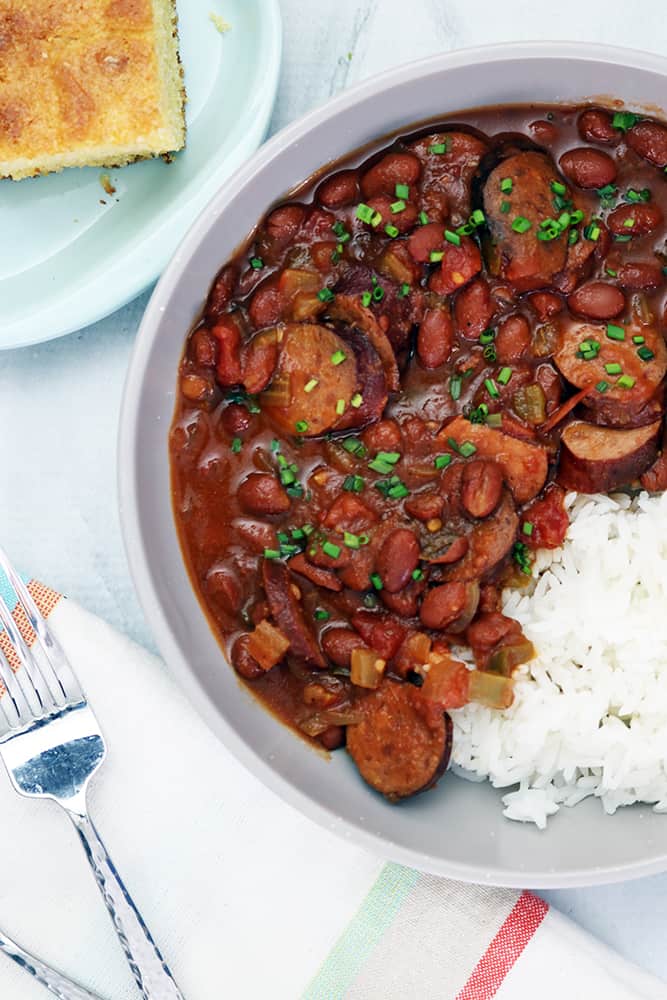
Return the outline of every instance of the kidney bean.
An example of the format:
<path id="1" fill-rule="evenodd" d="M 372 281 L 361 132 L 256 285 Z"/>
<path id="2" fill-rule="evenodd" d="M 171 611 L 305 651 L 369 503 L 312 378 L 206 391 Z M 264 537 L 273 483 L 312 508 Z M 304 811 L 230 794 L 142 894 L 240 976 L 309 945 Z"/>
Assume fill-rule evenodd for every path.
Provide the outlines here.
<path id="1" fill-rule="evenodd" d="M 242 518 L 238 518 L 234 523 L 235 527 L 242 539 L 253 551 L 261 553 L 267 548 L 277 548 L 277 542 L 276 530 L 273 526 L 265 522 Z"/>
<path id="2" fill-rule="evenodd" d="M 265 515 L 285 513 L 290 509 L 291 500 L 280 483 L 274 476 L 266 473 L 251 473 L 238 485 L 237 494 L 238 500 L 242 508 L 249 513 L 259 515 Z"/>
<path id="3" fill-rule="evenodd" d="M 579 133 L 584 140 L 588 142 L 614 143 L 618 140 L 619 134 L 612 124 L 612 115 L 604 109 L 588 109 L 580 114 L 577 121 L 577 126 Z"/>
<path id="4" fill-rule="evenodd" d="M 334 725 L 329 727 L 322 733 L 318 736 L 318 740 L 326 750 L 333 751 L 342 747 L 346 741 L 346 732 L 343 726 Z"/>
<path id="5" fill-rule="evenodd" d="M 433 186 L 423 189 L 420 202 L 420 209 L 425 212 L 430 223 L 438 222 L 442 225 L 449 215 L 449 200 L 446 193 L 443 189 Z"/>
<path id="6" fill-rule="evenodd" d="M 260 666 L 250 653 L 247 646 L 249 635 L 245 633 L 237 638 L 232 648 L 231 657 L 232 663 L 236 671 L 243 677 L 248 680 L 254 680 L 264 675 L 265 671 Z"/>
<path id="7" fill-rule="evenodd" d="M 465 508 L 470 515 L 477 518 L 484 518 L 491 514 L 498 504 L 502 495 L 503 485 L 503 474 L 500 465 L 494 461 L 479 459 L 465 464 L 462 480 L 462 502 Z"/>
<path id="8" fill-rule="evenodd" d="M 453 540 L 445 550 L 434 558 L 428 560 L 431 564 L 445 565 L 449 565 L 457 562 L 465 556 L 468 551 L 470 543 L 467 536 L 461 535 Z"/>
<path id="9" fill-rule="evenodd" d="M 220 320 L 212 329 L 212 333 L 218 344 L 218 357 L 216 372 L 219 383 L 224 386 L 232 386 L 240 383 L 242 375 L 241 362 L 241 334 L 238 323 L 233 316 L 229 315 Z"/>
<path id="10" fill-rule="evenodd" d="M 359 633 L 366 644 L 378 653 L 380 657 L 389 660 L 396 654 L 406 635 L 406 628 L 391 615 L 364 610 L 359 610 L 352 617 L 351 622 L 353 626 Z"/>
<path id="11" fill-rule="evenodd" d="M 642 121 L 633 126 L 626 134 L 627 145 L 636 153 L 659 167 L 667 166 L 667 127 L 656 122 Z"/>
<path id="12" fill-rule="evenodd" d="M 394 195 L 396 184 L 412 185 L 416 183 L 420 176 L 421 166 L 419 159 L 411 153 L 388 153 L 364 174 L 361 180 L 362 195 L 367 199 L 382 193 Z"/>
<path id="13" fill-rule="evenodd" d="M 230 569 L 217 568 L 208 574 L 205 582 L 207 591 L 220 607 L 228 614 L 237 615 L 241 594 L 239 583 Z"/>
<path id="14" fill-rule="evenodd" d="M 521 635 L 521 627 L 517 621 L 498 612 L 489 612 L 480 615 L 466 630 L 466 639 L 473 651 L 477 661 L 485 661 L 490 651 L 502 640 L 514 635 Z"/>
<path id="15" fill-rule="evenodd" d="M 425 523 L 429 521 L 440 517 L 442 513 L 444 504 L 444 499 L 439 493 L 431 492 L 427 492 L 419 494 L 413 495 L 406 499 L 404 506 L 407 513 L 412 517 Z"/>
<path id="16" fill-rule="evenodd" d="M 296 237 L 306 217 L 306 210 L 302 205 L 290 204 L 280 206 L 270 213 L 266 221 L 266 229 L 268 237 L 273 241 L 281 243 L 287 243 Z"/>
<path id="17" fill-rule="evenodd" d="M 429 263 L 431 252 L 441 250 L 444 244 L 444 232 L 441 224 L 435 223 L 429 223 L 414 230 L 407 242 L 408 249 L 413 259 L 418 263 Z"/>
<path id="18" fill-rule="evenodd" d="M 432 369 L 437 368 L 446 362 L 450 355 L 453 343 L 453 325 L 451 315 L 448 309 L 441 307 L 427 310 L 418 331 L 417 342 L 417 353 L 422 364 L 427 368 Z"/>
<path id="19" fill-rule="evenodd" d="M 560 403 L 562 392 L 562 383 L 559 375 L 555 368 L 550 363 L 546 362 L 537 366 L 535 373 L 535 382 L 542 388 L 545 398 L 545 410 L 547 415 L 550 415 L 557 407 Z M 503 421 L 503 428 L 508 433 L 512 433 L 505 415 Z"/>
<path id="20" fill-rule="evenodd" d="M 412 581 L 402 590 L 396 593 L 391 593 L 383 589 L 380 596 L 384 605 L 391 611 L 404 618 L 411 618 L 416 617 L 418 610 L 420 597 L 425 588 L 426 581 L 424 577 L 418 581 Z"/>
<path id="21" fill-rule="evenodd" d="M 323 181 L 316 191 L 316 198 L 327 209 L 337 210 L 343 207 L 357 203 L 359 199 L 359 190 L 358 173 L 354 168 L 337 172 Z"/>
<path id="22" fill-rule="evenodd" d="M 253 295 L 248 308 L 248 315 L 251 323 L 257 330 L 274 325 L 281 320 L 285 303 L 282 295 L 278 287 L 278 277 L 270 279 L 262 284 Z"/>
<path id="23" fill-rule="evenodd" d="M 438 629 L 449 629 L 455 631 L 461 630 L 469 624 L 477 608 L 479 600 L 479 587 L 477 583 L 450 582 L 435 587 L 426 594 L 420 609 L 420 619 L 427 628 Z"/>
<path id="24" fill-rule="evenodd" d="M 539 319 L 543 321 L 559 313 L 563 307 L 562 299 L 554 293 L 544 291 L 532 293 L 527 297 L 530 305 L 538 315 Z"/>
<path id="25" fill-rule="evenodd" d="M 202 402 L 212 396 L 214 387 L 210 378 L 194 374 L 186 374 L 181 377 L 180 386 L 181 394 L 187 399 L 192 402 Z"/>
<path id="26" fill-rule="evenodd" d="M 420 555 L 419 543 L 413 531 L 405 528 L 399 528 L 392 532 L 385 541 L 376 559 L 376 568 L 382 580 L 384 588 L 391 593 L 396 593 L 409 583 L 413 572 L 418 566 Z"/>
<path id="27" fill-rule="evenodd" d="M 218 352 L 217 342 L 209 330 L 205 327 L 201 327 L 193 333 L 190 343 L 190 349 L 191 355 L 196 364 L 202 367 L 215 367 L 217 362 Z"/>
<path id="28" fill-rule="evenodd" d="M 506 363 L 518 360 L 523 356 L 530 346 L 531 340 L 531 329 L 526 317 L 519 313 L 506 316 L 498 325 L 495 341 L 497 360 L 501 363 Z"/>
<path id="29" fill-rule="evenodd" d="M 558 128 L 552 123 L 544 119 L 540 119 L 530 123 L 529 127 L 535 138 L 539 143 L 547 144 L 555 142 L 558 137 Z"/>
<path id="30" fill-rule="evenodd" d="M 367 530 L 378 518 L 377 514 L 353 494 L 344 492 L 336 498 L 322 519 L 322 523 L 325 527 L 335 529 L 340 532 L 345 531 L 357 533 Z"/>
<path id="31" fill-rule="evenodd" d="M 482 278 L 477 278 L 460 292 L 456 298 L 454 309 L 457 330 L 467 339 L 476 340 L 485 328 L 489 326 L 494 310 L 488 283 Z"/>
<path id="32" fill-rule="evenodd" d="M 620 314 L 625 306 L 625 298 L 622 292 L 616 286 L 600 281 L 591 281 L 575 290 L 567 299 L 568 306 L 575 314 L 592 319 L 610 319 Z"/>
<path id="33" fill-rule="evenodd" d="M 613 182 L 617 173 L 615 161 L 605 152 L 587 147 L 580 147 L 568 151 L 561 156 L 559 162 L 561 168 L 566 177 L 579 187 L 586 189 L 601 188 Z"/>
<path id="34" fill-rule="evenodd" d="M 262 391 L 267 387 L 271 380 L 278 362 L 279 350 L 279 345 L 276 337 L 264 334 L 259 334 L 248 343 L 243 352 L 243 383 L 248 393 L 256 394 Z"/>
<path id="35" fill-rule="evenodd" d="M 372 585 L 370 579 L 374 566 L 374 556 L 367 546 L 359 550 L 350 550 L 350 557 L 348 565 L 339 570 L 339 577 L 342 583 L 351 590 L 362 591 L 370 589 Z"/>
<path id="36" fill-rule="evenodd" d="M 477 275 L 482 269 L 481 255 L 477 245 L 472 239 L 463 236 L 459 247 L 445 242 L 444 256 L 439 271 L 435 271 L 429 286 L 438 294 L 445 295 L 450 294 L 460 289 Z"/>
<path id="37" fill-rule="evenodd" d="M 406 203 L 406 207 L 401 212 L 393 213 L 390 206 L 396 202 L 396 196 L 384 195 L 378 195 L 368 199 L 368 206 L 381 214 L 382 220 L 376 229 L 381 230 L 387 225 L 393 225 L 402 234 L 411 230 L 416 223 L 418 214 L 416 206 L 411 202 Z"/>
<path id="38" fill-rule="evenodd" d="M 247 431 L 250 426 L 252 421 L 252 417 L 249 411 L 244 405 L 237 403 L 230 403 L 223 409 L 220 420 L 226 433 L 232 436 L 237 436 Z"/>
<path id="39" fill-rule="evenodd" d="M 657 204 L 629 204 L 617 207 L 608 217 L 607 222 L 610 230 L 617 235 L 641 235 L 651 233 L 663 223 L 663 212 Z"/>
<path id="40" fill-rule="evenodd" d="M 208 320 L 214 321 L 220 317 L 226 309 L 233 296 L 238 273 L 236 266 L 230 264 L 223 268 L 216 278 L 208 296 L 205 313 Z"/>
<path id="41" fill-rule="evenodd" d="M 383 419 L 366 430 L 362 435 L 362 440 L 369 451 L 376 453 L 380 451 L 385 451 L 389 452 L 400 451 L 402 446 L 402 436 L 400 428 L 396 421 L 392 419 Z"/>
<path id="42" fill-rule="evenodd" d="M 660 287 L 665 280 L 661 266 L 650 262 L 631 261 L 622 265 L 618 268 L 617 277 L 619 284 L 625 287 L 636 289 L 651 289 Z"/>
<path id="43" fill-rule="evenodd" d="M 330 212 L 315 206 L 310 206 L 308 210 L 304 223 L 302 224 L 300 238 L 305 242 L 310 242 L 323 239 L 330 239 L 333 225 L 336 221 L 336 217 Z"/>
<path id="44" fill-rule="evenodd" d="M 359 633 L 353 629 L 341 627 L 333 627 L 328 629 L 322 634 L 321 641 L 322 648 L 326 656 L 336 665 L 343 668 L 349 668 L 353 649 L 365 647 L 365 643 Z"/>

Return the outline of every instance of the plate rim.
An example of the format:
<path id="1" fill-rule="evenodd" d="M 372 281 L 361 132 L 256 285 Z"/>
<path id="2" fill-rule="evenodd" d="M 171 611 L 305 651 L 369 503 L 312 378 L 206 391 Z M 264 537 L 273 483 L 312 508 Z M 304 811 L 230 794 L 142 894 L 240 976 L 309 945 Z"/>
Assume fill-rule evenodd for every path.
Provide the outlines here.
<path id="1" fill-rule="evenodd" d="M 493 864 L 481 868 L 476 864 L 441 859 L 426 851 L 401 844 L 350 819 L 344 819 L 273 768 L 250 743 L 241 737 L 224 717 L 188 665 L 155 589 L 147 556 L 138 503 L 136 433 L 141 388 L 160 315 L 183 266 L 182 259 L 189 258 L 205 232 L 257 170 L 266 167 L 283 146 L 298 140 L 316 124 L 380 89 L 385 82 L 395 86 L 435 70 L 450 69 L 479 60 L 489 63 L 515 58 L 552 59 L 575 58 L 608 63 L 613 60 L 667 76 L 667 58 L 656 53 L 602 43 L 539 40 L 472 46 L 401 64 L 358 83 L 284 127 L 241 167 L 208 205 L 206 223 L 201 217 L 189 230 L 156 287 L 146 309 L 132 353 L 123 394 L 119 427 L 117 472 L 120 519 L 125 551 L 138 598 L 162 657 L 200 716 L 226 747 L 263 784 L 318 825 L 390 861 L 465 882 L 515 888 L 556 889 L 607 884 L 665 872 L 667 868 L 667 850 L 644 861 L 627 861 L 595 867 L 573 867 L 558 871 L 509 869 Z"/>
<path id="2" fill-rule="evenodd" d="M 118 265 L 120 272 L 106 287 L 113 290 L 106 292 L 103 270 L 99 267 L 97 275 L 86 288 L 96 290 L 96 295 L 87 295 L 84 304 L 71 319 L 73 296 L 62 290 L 58 300 L 48 311 L 49 324 L 35 322 L 32 309 L 15 320 L 1 323 L 0 351 L 13 350 L 49 342 L 82 330 L 119 310 L 135 299 L 159 278 L 192 226 L 205 211 L 226 179 L 230 177 L 257 151 L 266 133 L 277 97 L 283 50 L 283 26 L 279 0 L 257 0 L 262 7 L 261 20 L 265 26 L 266 56 L 253 83 L 253 92 L 258 94 L 259 111 L 250 120 L 241 145 L 234 148 L 217 164 L 206 183 L 208 195 L 204 203 L 195 195 L 197 210 L 185 223 L 176 239 L 164 240 L 164 230 L 169 228 L 169 222 L 155 232 L 149 232 Z M 184 19 L 183 11 L 179 11 L 179 18 Z M 58 318 L 51 324 L 52 315 Z"/>

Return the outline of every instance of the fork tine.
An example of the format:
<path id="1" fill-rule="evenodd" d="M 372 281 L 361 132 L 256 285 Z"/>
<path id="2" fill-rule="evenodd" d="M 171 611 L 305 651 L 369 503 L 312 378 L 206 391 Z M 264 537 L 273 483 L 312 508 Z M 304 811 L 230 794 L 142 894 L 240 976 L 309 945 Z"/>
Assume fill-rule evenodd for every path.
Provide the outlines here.
<path id="1" fill-rule="evenodd" d="M 42 676 L 38 665 L 32 653 L 23 638 L 2 595 L 0 593 L 0 620 L 24 669 L 15 676 L 24 694 L 32 716 L 39 717 L 53 708 L 55 703 L 47 684 Z"/>
<path id="2" fill-rule="evenodd" d="M 16 573 L 5 551 L 0 546 L 0 568 L 4 571 L 20 602 L 26 616 L 37 636 L 47 668 L 41 671 L 48 682 L 50 677 L 49 689 L 59 704 L 64 701 L 79 701 L 84 700 L 83 692 L 58 641 L 37 607 L 33 598 L 20 576 Z"/>
<path id="3" fill-rule="evenodd" d="M 0 705 L 7 721 L 7 729 L 13 729 L 31 720 L 32 716 L 32 711 L 18 682 L 10 664 L 1 648 L 0 651 L 0 679 L 6 688 L 6 694 L 0 698 Z"/>

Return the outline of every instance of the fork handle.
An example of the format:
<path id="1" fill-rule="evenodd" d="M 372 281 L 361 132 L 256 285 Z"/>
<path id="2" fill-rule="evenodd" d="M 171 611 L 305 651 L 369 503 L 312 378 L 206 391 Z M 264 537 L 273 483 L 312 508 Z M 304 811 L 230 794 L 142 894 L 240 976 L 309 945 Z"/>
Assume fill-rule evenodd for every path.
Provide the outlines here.
<path id="1" fill-rule="evenodd" d="M 87 814 L 67 810 L 69 815 L 77 830 L 132 972 L 144 1000 L 180 1000 L 184 999 L 137 908 L 119 875 L 92 821 Z"/>
<path id="2" fill-rule="evenodd" d="M 94 994 L 73 982 L 55 970 L 26 951 L 4 934 L 0 932 L 0 950 L 51 992 L 59 1000 L 101 1000 L 98 994 Z"/>

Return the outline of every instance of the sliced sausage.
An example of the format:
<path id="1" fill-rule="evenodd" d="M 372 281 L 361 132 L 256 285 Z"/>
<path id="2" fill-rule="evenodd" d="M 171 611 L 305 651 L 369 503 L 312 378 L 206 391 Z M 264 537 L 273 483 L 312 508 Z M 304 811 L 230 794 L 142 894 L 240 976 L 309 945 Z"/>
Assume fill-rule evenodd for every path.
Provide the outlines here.
<path id="1" fill-rule="evenodd" d="M 309 580 L 317 586 L 336 592 L 340 592 L 343 587 L 342 583 L 336 573 L 323 567 L 317 566 L 308 561 L 302 552 L 289 559 L 288 566 L 291 571 L 295 572 Z"/>
<path id="2" fill-rule="evenodd" d="M 291 575 L 286 566 L 278 560 L 264 559 L 262 566 L 264 588 L 272 616 L 277 625 L 290 642 L 290 651 L 296 657 L 318 668 L 325 669 L 327 664 L 313 633 L 306 623 L 301 605 L 292 586 Z"/>
<path id="3" fill-rule="evenodd" d="M 480 590 L 476 580 L 464 582 L 448 582 L 432 588 L 425 596 L 420 609 L 420 620 L 427 628 L 446 631 L 456 634 L 465 630 L 474 617 L 479 604 Z"/>
<path id="4" fill-rule="evenodd" d="M 347 726 L 347 749 L 365 781 L 392 802 L 431 788 L 446 770 L 451 753 L 452 727 L 451 719 L 440 711 L 435 712 L 414 685 L 385 680 L 378 689 L 367 694 L 359 701 L 363 714 L 362 722 Z"/>
<path id="5" fill-rule="evenodd" d="M 382 580 L 384 589 L 391 593 L 396 593 L 409 583 L 413 572 L 417 568 L 420 557 L 420 549 L 418 540 L 414 532 L 406 528 L 398 528 L 386 538 L 376 560 L 376 569 Z"/>
<path id="6" fill-rule="evenodd" d="M 443 445 L 450 448 L 449 439 L 455 442 L 457 447 L 466 442 L 473 444 L 476 450 L 476 457 L 493 459 L 501 466 L 504 477 L 517 502 L 523 503 L 531 499 L 539 493 L 545 483 L 548 469 L 548 462 L 546 449 L 539 445 L 513 437 L 497 429 L 481 424 L 473 424 L 460 415 L 445 426 L 438 436 Z"/>
<path id="7" fill-rule="evenodd" d="M 648 121 L 641 121 L 634 125 L 626 134 L 627 145 L 636 153 L 662 169 L 667 165 L 667 127 L 660 123 Z"/>
<path id="8" fill-rule="evenodd" d="M 506 489 L 499 506 L 492 515 L 478 522 L 468 536 L 469 547 L 464 557 L 444 570 L 445 579 L 460 581 L 483 580 L 491 576 L 509 555 L 516 538 L 519 520 L 511 494 Z"/>
<path id="9" fill-rule="evenodd" d="M 585 493 L 606 493 L 629 484 L 645 471 L 656 458 L 661 429 L 661 421 L 639 428 L 627 430 L 605 428 L 582 421 L 574 421 L 563 430 L 558 482 L 565 488 Z"/>
<path id="10" fill-rule="evenodd" d="M 335 426 L 336 431 L 352 428 L 361 428 L 381 419 L 388 400 L 387 384 L 383 364 L 370 339 L 357 329 L 349 328 L 340 336 L 352 351 L 356 360 L 357 380 L 356 390 L 349 406 L 338 419 Z"/>
<path id="11" fill-rule="evenodd" d="M 566 177 L 577 186 L 584 189 L 601 189 L 615 180 L 617 171 L 614 159 L 605 152 L 587 147 L 579 147 L 566 152 L 559 158 L 559 164 Z"/>
<path id="12" fill-rule="evenodd" d="M 462 480 L 462 503 L 468 513 L 475 518 L 483 518 L 489 516 L 496 508 L 500 501 L 503 489 L 503 474 L 501 466 L 496 461 L 481 459 L 465 463 Z"/>
<path id="13" fill-rule="evenodd" d="M 337 425 L 341 420 L 340 409 L 347 410 L 357 389 L 358 376 L 356 358 L 353 350 L 329 328 L 310 323 L 288 325 L 281 329 L 282 339 L 279 360 L 274 378 L 268 390 L 261 396 L 262 408 L 276 426 L 292 435 L 299 434 L 305 436 L 319 435 Z"/>
<path id="14" fill-rule="evenodd" d="M 387 387 L 392 393 L 400 389 L 400 379 L 395 354 L 387 335 L 377 321 L 371 310 L 363 306 L 358 296 L 348 295 L 339 293 L 327 308 L 327 315 L 332 318 L 356 327 L 366 335 L 382 361 Z"/>
<path id="15" fill-rule="evenodd" d="M 537 152 L 522 152 L 506 158 L 491 172 L 484 186 L 484 205 L 491 236 L 491 244 L 487 251 L 487 264 L 492 273 L 510 282 L 520 292 L 552 283 L 553 277 L 565 267 L 567 248 L 567 236 L 563 234 L 551 240 L 538 240 L 539 224 L 554 215 L 552 183 L 558 176 L 550 158 Z M 512 189 L 510 193 L 503 192 L 501 185 L 506 178 L 512 180 Z M 522 220 L 526 220 L 531 226 L 522 232 Z M 510 211 L 503 211 L 506 202 L 510 205 Z"/>
<path id="16" fill-rule="evenodd" d="M 567 303 L 571 311 L 578 315 L 592 319 L 610 319 L 619 315 L 625 307 L 625 298 L 621 290 L 614 285 L 600 281 L 592 281 L 581 286 L 568 297 Z"/>

